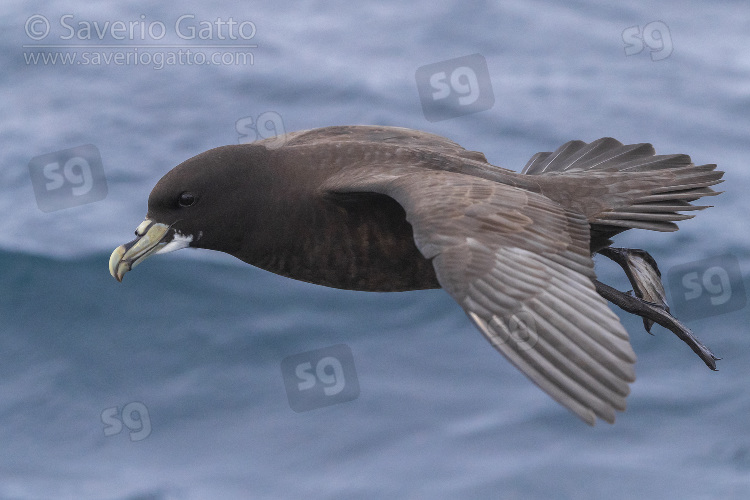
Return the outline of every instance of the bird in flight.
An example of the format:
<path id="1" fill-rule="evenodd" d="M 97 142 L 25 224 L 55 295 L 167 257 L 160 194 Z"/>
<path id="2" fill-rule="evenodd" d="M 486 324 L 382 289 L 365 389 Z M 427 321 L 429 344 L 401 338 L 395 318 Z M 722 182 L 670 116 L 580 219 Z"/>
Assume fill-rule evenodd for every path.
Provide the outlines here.
<path id="1" fill-rule="evenodd" d="M 718 358 L 670 313 L 656 261 L 644 250 L 612 247 L 612 237 L 629 229 L 677 231 L 677 222 L 694 216 L 680 213 L 707 208 L 690 203 L 719 193 L 709 187 L 723 181 L 715 165 L 694 165 L 687 154 L 656 155 L 651 144 L 625 145 L 609 137 L 590 142 L 569 141 L 554 152 L 536 153 L 520 173 L 490 164 L 482 153 L 470 151 L 445 138 L 420 131 L 394 127 L 338 126 L 293 133 L 249 144 L 223 146 L 201 153 L 170 170 L 156 185 L 149 196 L 147 218 L 136 230 L 136 239 L 115 249 L 109 261 L 110 273 L 118 280 L 150 255 L 190 247 L 223 251 L 249 264 L 286 277 L 335 288 L 383 292 L 442 288 L 458 302 L 475 326 L 498 351 L 545 392 L 592 426 L 598 417 L 613 424 L 616 411 L 624 411 L 636 360 L 628 335 L 606 301 L 643 318 L 647 331 L 655 322 L 676 333 L 713 370 Z M 592 256 L 598 253 L 615 261 L 623 268 L 634 290 L 624 293 L 596 280 Z"/>

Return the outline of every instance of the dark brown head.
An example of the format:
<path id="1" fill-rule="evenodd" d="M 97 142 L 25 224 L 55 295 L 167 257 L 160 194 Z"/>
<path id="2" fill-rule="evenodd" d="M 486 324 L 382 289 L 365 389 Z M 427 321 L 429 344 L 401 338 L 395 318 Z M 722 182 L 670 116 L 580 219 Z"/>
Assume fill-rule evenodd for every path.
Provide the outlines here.
<path id="1" fill-rule="evenodd" d="M 187 247 L 205 248 L 235 254 L 247 243 L 244 239 L 253 234 L 253 229 L 264 216 L 273 176 L 269 175 L 269 151 L 262 145 L 246 144 L 219 147 L 200 154 L 178 165 L 164 176 L 156 185 L 149 196 L 146 220 L 136 229 L 136 239 L 115 249 L 110 259 L 110 273 L 120 282 L 125 273 L 154 253 L 164 253 Z"/>

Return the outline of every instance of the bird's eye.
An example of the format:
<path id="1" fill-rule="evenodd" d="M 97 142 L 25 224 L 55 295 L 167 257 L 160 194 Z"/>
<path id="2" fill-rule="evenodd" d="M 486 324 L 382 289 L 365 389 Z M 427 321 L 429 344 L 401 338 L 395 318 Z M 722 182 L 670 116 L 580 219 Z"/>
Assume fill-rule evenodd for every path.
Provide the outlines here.
<path id="1" fill-rule="evenodd" d="M 196 201 L 196 197 L 192 193 L 188 192 L 184 192 L 179 196 L 178 203 L 181 207 L 188 207 L 193 205 Z"/>

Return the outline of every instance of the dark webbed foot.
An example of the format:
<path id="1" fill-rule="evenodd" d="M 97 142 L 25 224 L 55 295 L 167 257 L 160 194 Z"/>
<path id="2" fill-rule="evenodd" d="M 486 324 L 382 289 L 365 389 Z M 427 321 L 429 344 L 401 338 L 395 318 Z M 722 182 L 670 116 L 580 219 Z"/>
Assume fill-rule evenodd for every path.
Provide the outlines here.
<path id="1" fill-rule="evenodd" d="M 655 306 L 659 307 L 668 313 L 670 310 L 666 301 L 666 294 L 661 279 L 661 274 L 653 257 L 644 250 L 607 247 L 602 249 L 597 252 L 609 258 L 621 266 L 625 272 L 630 282 L 636 297 L 648 302 Z M 643 317 L 644 327 L 648 333 L 651 333 L 652 320 Z"/>
<path id="2" fill-rule="evenodd" d="M 704 362 L 710 369 L 717 370 L 715 361 L 720 359 L 694 335 L 692 331 L 670 314 L 666 308 L 613 288 L 594 279 L 597 292 L 603 297 L 627 312 L 632 313 L 657 323 L 673 332 L 691 348 Z"/>

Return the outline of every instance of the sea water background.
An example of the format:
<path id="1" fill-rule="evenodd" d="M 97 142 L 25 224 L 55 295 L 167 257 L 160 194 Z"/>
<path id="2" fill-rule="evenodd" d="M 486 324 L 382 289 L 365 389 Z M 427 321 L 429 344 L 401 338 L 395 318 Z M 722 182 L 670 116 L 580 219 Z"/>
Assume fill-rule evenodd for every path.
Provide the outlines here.
<path id="1" fill-rule="evenodd" d="M 512 2 L 161 2 L 5 2 L 0 18 L 0 79 L 4 91 L 0 104 L 0 499 L 499 498 L 747 498 L 750 493 L 750 346 L 748 308 L 688 323 L 722 358 L 719 372 L 711 373 L 677 338 L 659 327 L 649 337 L 637 318 L 622 316 L 639 358 L 629 405 L 615 425 L 586 426 L 537 389 L 487 344 L 454 302 L 441 290 L 391 294 L 347 292 L 291 281 L 208 251 L 186 251 L 150 259 L 118 285 L 107 273 L 108 256 L 142 220 L 150 187 L 172 166 L 211 147 L 239 142 L 235 122 L 270 110 L 282 117 L 286 131 L 341 124 L 397 125 L 435 132 L 483 153 L 495 164 L 519 170 L 534 152 L 552 150 L 567 140 L 613 136 L 626 143 L 652 142 L 659 153 L 688 152 L 696 163 L 716 162 L 726 172 L 725 193 L 676 235 L 636 231 L 619 239 L 621 245 L 649 249 L 664 270 L 712 256 L 731 253 L 748 270 L 747 152 L 750 126 L 750 11 L 744 2 Z M 69 22 L 162 21 L 174 40 L 172 25 L 181 14 L 193 14 L 196 20 L 251 20 L 257 27 L 253 65 L 171 66 L 158 70 L 145 65 L 27 65 L 24 23 L 37 13 L 52 21 L 51 42 L 61 43 L 60 15 L 74 14 Z M 100 149 L 110 192 L 105 200 L 48 214 L 37 207 L 27 165 L 32 157 L 89 143 Z M 486 57 L 496 101 L 491 110 L 434 123 L 424 120 L 415 81 L 417 67 L 473 53 Z M 289 408 L 279 364 L 286 356 L 343 343 L 352 349 L 361 391 L 356 400 L 298 414 Z M 626 57 L 622 31 L 654 21 L 665 22 L 674 50 L 669 57 L 654 62 L 647 51 Z M 102 411 L 142 402 L 152 429 L 145 439 L 131 442 L 128 429 L 106 437 Z M 600 278 L 624 289 L 628 286 L 617 269 L 599 261 Z M 90 45 L 126 44 L 108 37 Z"/>

